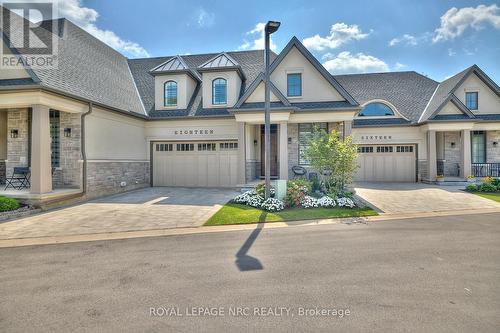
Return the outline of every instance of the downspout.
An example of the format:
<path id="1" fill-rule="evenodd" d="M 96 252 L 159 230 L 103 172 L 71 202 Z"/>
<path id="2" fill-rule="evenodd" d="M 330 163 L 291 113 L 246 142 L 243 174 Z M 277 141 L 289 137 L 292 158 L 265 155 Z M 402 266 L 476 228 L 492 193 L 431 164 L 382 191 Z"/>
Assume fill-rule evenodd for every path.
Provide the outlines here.
<path id="1" fill-rule="evenodd" d="M 86 194 L 87 190 L 87 160 L 85 138 L 85 118 L 92 113 L 93 109 L 93 103 L 89 101 L 89 110 L 83 114 L 82 113 L 81 120 L 81 148 L 83 164 L 82 177 L 82 195 Z"/>

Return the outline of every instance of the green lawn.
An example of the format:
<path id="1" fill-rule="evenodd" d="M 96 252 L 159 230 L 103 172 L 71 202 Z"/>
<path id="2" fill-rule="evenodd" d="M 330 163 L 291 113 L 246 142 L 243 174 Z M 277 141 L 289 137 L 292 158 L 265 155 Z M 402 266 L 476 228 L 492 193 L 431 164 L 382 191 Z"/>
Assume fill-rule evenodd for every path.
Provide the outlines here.
<path id="1" fill-rule="evenodd" d="M 500 202 L 500 193 L 488 193 L 476 192 L 472 192 L 475 194 L 485 198 L 499 202 Z"/>
<path id="2" fill-rule="evenodd" d="M 274 222 L 300 220 L 328 218 L 353 217 L 378 215 L 375 211 L 370 208 L 323 208 L 301 209 L 300 208 L 288 209 L 278 212 L 272 213 L 244 205 L 232 203 L 228 203 L 222 208 L 205 223 L 206 226 L 237 224 L 244 224 L 262 222 Z"/>

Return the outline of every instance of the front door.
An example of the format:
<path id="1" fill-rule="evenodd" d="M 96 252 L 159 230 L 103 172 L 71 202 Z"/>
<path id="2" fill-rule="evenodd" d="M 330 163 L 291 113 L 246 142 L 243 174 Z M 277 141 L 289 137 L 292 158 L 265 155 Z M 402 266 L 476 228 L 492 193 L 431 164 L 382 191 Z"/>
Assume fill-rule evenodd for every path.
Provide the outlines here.
<path id="1" fill-rule="evenodd" d="M 277 124 L 271 124 L 270 138 L 271 146 L 270 165 L 270 169 L 271 177 L 278 178 L 278 161 L 277 128 Z M 261 177 L 265 177 L 265 126 L 261 124 Z"/>

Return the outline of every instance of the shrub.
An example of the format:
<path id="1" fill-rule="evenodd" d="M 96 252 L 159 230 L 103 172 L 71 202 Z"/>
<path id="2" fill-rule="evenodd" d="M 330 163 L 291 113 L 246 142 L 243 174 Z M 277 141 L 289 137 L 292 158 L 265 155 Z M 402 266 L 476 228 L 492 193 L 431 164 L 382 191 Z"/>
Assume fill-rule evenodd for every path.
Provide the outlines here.
<path id="1" fill-rule="evenodd" d="M 354 201 L 351 199 L 346 197 L 342 197 L 337 199 L 337 203 L 339 207 L 343 207 L 354 208 L 355 206 Z"/>
<path id="2" fill-rule="evenodd" d="M 307 192 L 308 192 L 307 187 L 297 185 L 292 182 L 288 182 L 287 185 L 287 191 L 285 197 L 285 203 L 287 207 L 299 207 L 302 203 Z"/>
<path id="3" fill-rule="evenodd" d="M 470 192 L 474 192 L 478 191 L 478 186 L 473 184 L 470 184 L 466 186 L 466 191 Z"/>
<path id="4" fill-rule="evenodd" d="M 322 198 L 318 199 L 318 202 L 319 206 L 326 208 L 331 208 L 336 206 L 335 200 L 328 196 L 323 196 Z"/>
<path id="5" fill-rule="evenodd" d="M 255 190 L 257 194 L 263 197 L 265 197 L 265 187 L 266 189 L 265 183 L 261 183 L 257 185 L 256 184 Z M 275 195 L 276 191 L 272 186 L 270 189 L 270 197 L 274 197 Z"/>
<path id="6" fill-rule="evenodd" d="M 491 184 L 495 186 L 500 190 L 500 178 L 494 178 L 491 182 Z"/>
<path id="7" fill-rule="evenodd" d="M 19 202 L 16 199 L 0 196 L 0 212 L 10 211 L 18 209 L 20 206 Z"/>
<path id="8" fill-rule="evenodd" d="M 303 201 L 302 202 L 302 207 L 307 208 L 315 208 L 319 207 L 319 204 L 317 199 L 313 197 L 309 196 L 305 196 Z"/>
<path id="9" fill-rule="evenodd" d="M 483 180 L 483 183 L 492 184 L 494 180 L 494 178 L 489 176 L 487 178 L 486 176 Z"/>
<path id="10" fill-rule="evenodd" d="M 490 183 L 485 182 L 480 185 L 479 186 L 479 191 L 484 192 L 495 192 L 497 191 L 497 187 Z"/>
<path id="11" fill-rule="evenodd" d="M 284 209 L 284 204 L 281 200 L 274 198 L 268 198 L 268 199 L 264 201 L 261 205 L 261 208 L 267 211 L 274 212 L 280 211 Z"/>
<path id="12" fill-rule="evenodd" d="M 310 181 L 304 178 L 296 178 L 298 179 L 291 180 L 287 182 L 287 188 L 294 187 L 294 186 L 303 187 L 307 190 L 304 191 L 310 194 L 313 189 L 313 182 Z"/>

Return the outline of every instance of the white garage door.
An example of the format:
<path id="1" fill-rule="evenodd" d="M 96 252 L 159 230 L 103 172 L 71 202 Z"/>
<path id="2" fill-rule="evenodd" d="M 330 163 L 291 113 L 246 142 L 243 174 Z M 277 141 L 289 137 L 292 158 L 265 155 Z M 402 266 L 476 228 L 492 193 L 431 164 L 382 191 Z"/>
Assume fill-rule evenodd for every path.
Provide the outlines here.
<path id="1" fill-rule="evenodd" d="M 153 145 L 153 186 L 175 186 L 198 187 L 231 187 L 237 185 L 237 159 L 238 143 L 233 141 L 219 141 L 217 142 L 155 142 Z"/>
<path id="2" fill-rule="evenodd" d="M 360 145 L 358 148 L 358 162 L 359 168 L 355 177 L 355 181 L 391 182 L 416 182 L 416 162 L 415 147 L 412 145 Z"/>

